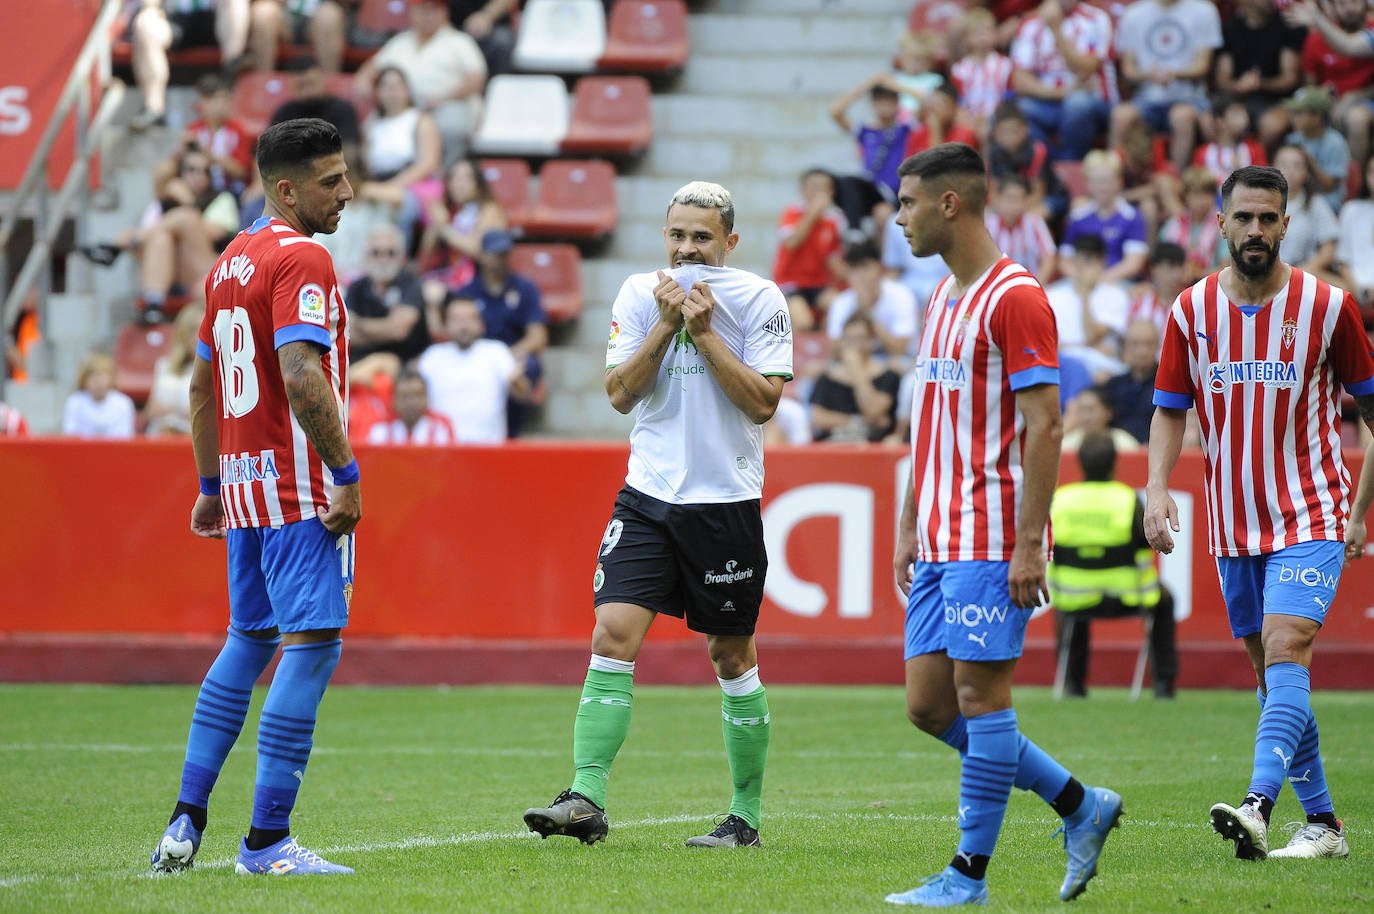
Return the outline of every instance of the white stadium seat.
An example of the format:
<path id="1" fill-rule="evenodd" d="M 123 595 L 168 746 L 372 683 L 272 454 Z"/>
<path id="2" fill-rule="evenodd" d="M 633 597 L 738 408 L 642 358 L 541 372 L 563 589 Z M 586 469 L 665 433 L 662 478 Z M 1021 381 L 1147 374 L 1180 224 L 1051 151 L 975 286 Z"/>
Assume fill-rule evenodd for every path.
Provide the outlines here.
<path id="1" fill-rule="evenodd" d="M 491 79 L 486 90 L 483 120 L 472 141 L 473 152 L 485 156 L 546 156 L 558 153 L 562 141 L 568 131 L 570 102 L 567 89 L 561 78 L 551 75 L 518 75 L 504 74 Z"/>
<path id="2" fill-rule="evenodd" d="M 519 30 L 512 59 L 515 69 L 528 72 L 557 73 L 586 73 L 594 70 L 606 47 L 605 11 L 601 0 L 528 0 L 520 13 Z"/>

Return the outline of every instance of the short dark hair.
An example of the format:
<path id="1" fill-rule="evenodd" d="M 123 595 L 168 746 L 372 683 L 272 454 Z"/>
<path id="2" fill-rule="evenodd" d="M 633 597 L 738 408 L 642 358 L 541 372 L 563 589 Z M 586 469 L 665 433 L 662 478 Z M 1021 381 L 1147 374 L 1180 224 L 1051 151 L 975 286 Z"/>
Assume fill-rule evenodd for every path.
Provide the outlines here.
<path id="1" fill-rule="evenodd" d="M 1187 251 L 1180 245 L 1173 242 L 1161 241 L 1156 243 L 1149 257 L 1149 264 L 1167 264 L 1175 266 L 1183 266 L 1187 260 Z"/>
<path id="2" fill-rule="evenodd" d="M 428 388 L 427 382 L 424 376 L 413 366 L 408 365 L 400 368 L 393 382 L 393 389 L 398 387 L 404 382 L 414 381 L 418 380 L 421 384 Z"/>
<path id="3" fill-rule="evenodd" d="M 1028 123 L 1026 116 L 1017 103 L 1013 101 L 1005 101 L 998 104 L 992 113 L 992 121 L 994 125 L 1004 121 L 1013 120 Z"/>
<path id="4" fill-rule="evenodd" d="M 1031 183 L 1024 175 L 1018 172 L 1004 172 L 994 178 L 994 187 L 999 193 L 1011 187 L 1018 187 L 1028 194 L 1032 191 Z"/>
<path id="5" fill-rule="evenodd" d="M 338 129 L 327 121 L 317 118 L 297 118 L 269 126 L 258 138 L 256 150 L 256 163 L 264 184 L 269 186 L 282 177 L 297 176 L 318 158 L 342 153 L 342 142 Z"/>
<path id="6" fill-rule="evenodd" d="M 879 251 L 873 241 L 866 238 L 854 242 L 847 246 L 843 255 L 843 259 L 846 264 L 852 266 L 868 262 L 877 261 L 881 259 Z"/>
<path id="7" fill-rule="evenodd" d="M 818 166 L 812 166 L 802 172 L 800 180 L 803 183 L 813 176 L 822 176 L 829 180 L 833 185 L 835 181 L 834 174 L 826 168 Z"/>
<path id="8" fill-rule="evenodd" d="M 870 89 L 869 96 L 871 101 L 875 101 L 881 99 L 887 99 L 894 100 L 898 99 L 898 93 L 885 85 L 875 85 Z"/>
<path id="9" fill-rule="evenodd" d="M 899 177 L 915 176 L 924 183 L 945 179 L 939 183 L 946 189 L 954 189 L 967 199 L 980 214 L 985 205 L 987 193 L 987 170 L 983 159 L 975 149 L 963 143 L 942 143 L 907 158 L 898 169 Z"/>
<path id="10" fill-rule="evenodd" d="M 1099 235 L 1089 234 L 1075 237 L 1071 245 L 1074 254 L 1080 256 L 1087 256 L 1105 259 L 1106 255 L 1106 245 L 1104 239 Z"/>
<path id="11" fill-rule="evenodd" d="M 1232 172 L 1222 184 L 1221 191 L 1223 208 L 1229 207 L 1233 190 L 1237 186 L 1242 186 L 1279 192 L 1282 198 L 1281 211 L 1286 211 L 1289 191 L 1288 183 L 1282 172 L 1271 166 L 1245 166 Z"/>
<path id="12" fill-rule="evenodd" d="M 231 86 L 221 75 L 213 73 L 209 73 L 201 76 L 196 82 L 196 90 L 198 95 L 203 98 L 211 96 L 221 92 L 231 92 Z"/>
<path id="13" fill-rule="evenodd" d="M 1078 459 L 1086 481 L 1096 482 L 1109 481 L 1113 479 L 1117 453 L 1111 435 L 1107 433 L 1092 433 L 1085 436 L 1081 442 L 1078 451 Z"/>

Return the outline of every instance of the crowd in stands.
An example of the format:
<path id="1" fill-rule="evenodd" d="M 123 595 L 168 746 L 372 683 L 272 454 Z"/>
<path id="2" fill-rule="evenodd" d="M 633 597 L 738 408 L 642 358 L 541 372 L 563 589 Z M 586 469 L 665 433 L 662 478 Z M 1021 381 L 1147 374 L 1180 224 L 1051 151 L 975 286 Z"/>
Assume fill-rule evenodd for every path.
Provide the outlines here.
<path id="1" fill-rule="evenodd" d="M 809 353 L 788 392 L 807 407 L 813 441 L 903 441 L 911 385 L 890 383 L 907 373 L 925 302 L 946 271 L 939 258 L 914 258 L 893 218 L 897 167 L 905 157 L 943 141 L 960 141 L 980 149 L 989 168 L 988 228 L 1006 253 L 1038 275 L 1058 321 L 1068 447 L 1089 433 L 1110 431 L 1120 451 L 1147 439 L 1156 359 L 1168 310 L 1180 290 L 1230 262 L 1216 222 L 1220 185 L 1233 169 L 1249 164 L 1274 165 L 1288 179 L 1290 223 L 1279 253 L 1284 261 L 1353 292 L 1374 325 L 1374 160 L 1370 155 L 1374 105 L 1374 10 L 1363 0 L 1132 0 L 918 0 L 888 66 L 879 58 L 873 75 L 836 94 L 828 113 L 857 146 L 857 161 L 821 162 L 801 175 L 801 199 L 781 213 L 774 278 L 788 295 L 801 353 Z M 876 255 L 881 263 L 882 286 L 869 274 Z"/>

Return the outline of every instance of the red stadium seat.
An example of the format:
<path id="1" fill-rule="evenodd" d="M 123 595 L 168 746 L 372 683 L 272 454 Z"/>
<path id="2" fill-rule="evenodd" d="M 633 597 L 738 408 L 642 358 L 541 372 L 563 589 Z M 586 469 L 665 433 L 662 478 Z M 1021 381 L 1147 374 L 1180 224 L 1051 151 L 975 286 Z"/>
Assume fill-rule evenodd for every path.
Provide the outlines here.
<path id="1" fill-rule="evenodd" d="M 687 8 L 683 0 L 617 0 L 610 14 L 606 47 L 596 67 L 602 71 L 623 71 L 645 73 L 672 73 L 682 70 L 688 54 Z"/>
<path id="2" fill-rule="evenodd" d="M 611 235 L 617 222 L 618 212 L 614 167 L 608 162 L 599 160 L 550 160 L 540 169 L 540 186 L 535 206 L 525 226 L 527 236 L 546 238 L 560 238 L 589 241 L 601 240 Z"/>
<path id="3" fill-rule="evenodd" d="M 560 323 L 576 319 L 580 315 L 584 302 L 581 275 L 581 254 L 572 244 L 535 244 L 521 243 L 515 245 L 510 255 L 511 270 L 530 279 L 539 287 L 543 308 L 551 323 Z"/>
<path id="4" fill-rule="evenodd" d="M 141 407 L 147 400 L 153 384 L 155 364 L 167 351 L 171 344 L 174 330 L 170 325 L 148 327 L 132 322 L 122 328 L 117 338 L 113 354 L 116 370 L 114 385 Z"/>
<path id="5" fill-rule="evenodd" d="M 367 33 L 380 37 L 388 37 L 409 28 L 409 0 L 361 0 L 356 17 L 356 26 Z"/>
<path id="6" fill-rule="evenodd" d="M 479 160 L 482 172 L 493 194 L 504 208 L 509 226 L 518 233 L 523 232 L 525 222 L 529 215 L 530 203 L 530 168 L 527 160 L 516 158 L 490 158 Z"/>
<path id="7" fill-rule="evenodd" d="M 241 75 L 234 85 L 233 98 L 233 115 L 251 135 L 260 134 L 269 124 L 272 115 L 280 105 L 292 98 L 294 93 L 290 74 L 282 72 L 249 71 Z"/>
<path id="8" fill-rule="evenodd" d="M 577 155 L 621 155 L 641 153 L 652 141 L 653 125 L 650 107 L 651 90 L 647 80 L 639 76 L 587 76 L 578 80 L 574 90 L 569 129 L 561 144 L 562 153 Z"/>

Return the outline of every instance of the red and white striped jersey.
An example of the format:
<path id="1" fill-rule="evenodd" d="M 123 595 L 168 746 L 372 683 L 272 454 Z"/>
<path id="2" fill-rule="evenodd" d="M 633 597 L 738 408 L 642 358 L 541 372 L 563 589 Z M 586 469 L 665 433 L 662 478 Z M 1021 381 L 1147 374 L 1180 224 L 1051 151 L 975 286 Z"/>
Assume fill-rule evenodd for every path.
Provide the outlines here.
<path id="1" fill-rule="evenodd" d="M 369 432 L 368 441 L 373 444 L 402 444 L 443 446 L 457 443 L 452 424 L 447 417 L 439 413 L 427 410 L 416 423 L 413 429 L 408 429 L 400 418 L 374 424 Z"/>
<path id="2" fill-rule="evenodd" d="M 1016 224 L 1008 225 L 989 208 L 985 212 L 985 225 L 1002 252 L 1010 259 L 1025 266 L 1032 271 L 1037 269 L 1041 259 L 1047 254 L 1056 252 L 1057 246 L 1049 229 L 1042 216 L 1037 213 L 1025 212 Z"/>
<path id="3" fill-rule="evenodd" d="M 316 508 L 327 508 L 333 485 L 332 476 L 311 444 L 288 403 L 276 350 L 292 342 L 307 341 L 319 347 L 322 367 L 334 393 L 340 421 L 347 429 L 348 363 L 347 315 L 330 254 L 322 245 L 278 220 L 262 217 L 232 240 L 205 280 L 207 307 L 200 329 L 197 353 L 214 366 L 220 460 L 221 496 L 229 528 L 277 526 L 316 516 Z"/>
<path id="4" fill-rule="evenodd" d="M 29 433 L 26 420 L 19 410 L 0 401 L 0 436 L 11 436 L 16 437 L 25 436 Z"/>
<path id="5" fill-rule="evenodd" d="M 994 51 L 980 60 L 966 55 L 950 67 L 950 76 L 958 91 L 960 104 L 979 124 L 987 124 L 998 104 L 1005 100 L 1010 90 L 1011 75 L 1014 68 L 1011 59 Z"/>
<path id="6" fill-rule="evenodd" d="M 1264 306 L 1238 306 L 1227 300 L 1215 272 L 1181 293 L 1171 310 L 1155 385 L 1154 403 L 1178 410 L 1196 406 L 1205 452 L 1206 501 L 1212 554 L 1222 556 L 1266 554 L 1308 540 L 1343 540 L 1350 478 L 1342 462 L 1339 414 L 1341 387 L 1356 396 L 1374 393 L 1374 358 L 1353 296 L 1294 268 L 1287 286 Z"/>
<path id="7" fill-rule="evenodd" d="M 1088 3 L 1079 3 L 1063 19 L 1058 31 L 1071 41 L 1077 53 L 1090 56 L 1102 62 L 1094 80 L 1094 87 L 1099 98 L 1113 104 L 1120 101 L 1115 66 L 1112 61 L 1114 27 L 1109 13 Z M 1022 23 L 1011 44 L 1010 55 L 1015 66 L 1058 88 L 1072 87 L 1078 83 L 1078 79 L 1057 47 L 1055 33 L 1048 28 L 1040 17 L 1032 15 Z"/>
<path id="8" fill-rule="evenodd" d="M 1009 559 L 1015 543 L 1016 517 L 1023 489 L 1022 450 L 1026 428 L 1015 403 L 1015 392 L 1035 385 L 1059 383 L 1055 316 L 1038 281 L 1020 265 L 1002 257 L 957 300 L 947 298 L 955 279 L 947 278 L 937 287 L 927 307 L 923 332 L 916 355 L 911 425 L 917 557 L 930 562 Z"/>
<path id="9" fill-rule="evenodd" d="M 1154 324 L 1160 335 L 1161 342 L 1169 318 L 1172 302 L 1162 297 L 1152 285 L 1146 284 L 1132 292 L 1126 320 L 1127 327 L 1139 320 L 1147 320 Z"/>
<path id="10" fill-rule="evenodd" d="M 1263 145 L 1252 139 L 1246 139 L 1233 145 L 1224 145 L 1214 142 L 1203 144 L 1196 149 L 1192 164 L 1199 167 L 1205 167 L 1221 182 L 1232 172 L 1242 167 L 1257 165 L 1261 166 L 1269 164 Z"/>

